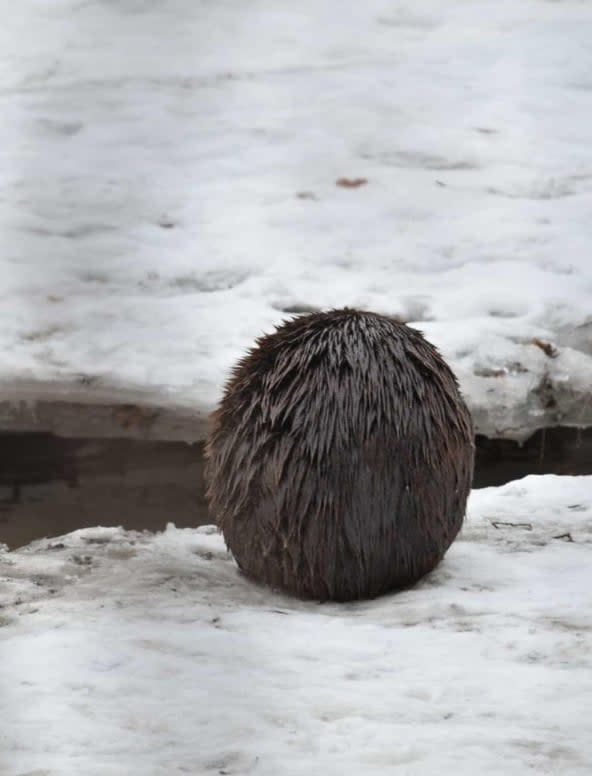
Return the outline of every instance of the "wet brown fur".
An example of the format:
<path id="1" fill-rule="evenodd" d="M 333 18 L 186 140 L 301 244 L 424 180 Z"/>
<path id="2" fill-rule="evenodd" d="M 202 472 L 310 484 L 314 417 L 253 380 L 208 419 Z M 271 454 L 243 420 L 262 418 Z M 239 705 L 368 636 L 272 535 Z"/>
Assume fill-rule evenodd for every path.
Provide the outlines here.
<path id="1" fill-rule="evenodd" d="M 461 528 L 472 477 L 474 452 L 472 423 L 455 378 L 437 350 L 417 331 L 387 316 L 347 309 L 301 316 L 284 323 L 272 335 L 262 336 L 235 368 L 213 420 L 213 427 L 206 447 L 208 494 L 211 510 L 240 568 L 250 577 L 302 597 L 341 601 L 375 596 L 392 589 L 410 586 L 437 565 Z"/>

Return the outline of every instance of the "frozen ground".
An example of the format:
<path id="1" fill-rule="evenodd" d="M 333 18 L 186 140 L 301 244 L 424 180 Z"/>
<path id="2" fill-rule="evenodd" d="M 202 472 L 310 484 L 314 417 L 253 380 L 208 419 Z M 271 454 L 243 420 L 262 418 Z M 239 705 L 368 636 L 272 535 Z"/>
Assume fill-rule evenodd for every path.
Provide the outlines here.
<path id="1" fill-rule="evenodd" d="M 592 585 L 592 477 L 529 477 L 501 488 L 476 491 L 471 496 L 467 524 L 440 567 L 413 590 L 354 605 L 322 605 L 291 600 L 242 579 L 215 529 L 177 530 L 172 526 L 157 536 L 112 528 L 87 529 L 0 555 L 0 773 L 4 776 L 76 776 L 202 774 L 333 776 L 366 774 L 523 776 L 527 773 L 589 776 L 592 770 Z"/>
<path id="2" fill-rule="evenodd" d="M 229 366 L 255 337 L 294 310 L 350 304 L 399 315 L 421 327 L 453 363 L 482 433 L 520 437 L 542 424 L 592 424 L 592 260 L 592 118 L 592 6 L 580 1 L 423 0 L 417 3 L 376 0 L 346 6 L 337 0 L 304 0 L 300 3 L 162 0 L 21 0 L 4 8 L 0 36 L 0 396 L 17 397 L 56 390 L 88 401 L 124 390 L 162 405 L 212 409 Z"/>
<path id="3" fill-rule="evenodd" d="M 294 311 L 349 304 L 398 315 L 425 331 L 455 367 L 481 433 L 521 438 L 545 423 L 592 424 L 592 143 L 592 5 L 578 0 L 454 0 L 277 3 L 270 0 L 21 0 L 3 8 L 0 43 L 0 400 L 55 395 L 85 401 L 138 399 L 204 414 L 213 407 L 228 369 L 254 337 Z M 414 590 L 353 606 L 320 605 L 291 600 L 244 581 L 213 530 L 169 530 L 157 536 L 97 527 L 0 554 L 0 776 L 167 776 L 172 773 L 289 776 L 399 773 L 408 776 L 545 773 L 588 776 L 592 770 L 592 582 L 592 478 L 533 478 L 472 494 L 467 525 L 440 568 Z"/>

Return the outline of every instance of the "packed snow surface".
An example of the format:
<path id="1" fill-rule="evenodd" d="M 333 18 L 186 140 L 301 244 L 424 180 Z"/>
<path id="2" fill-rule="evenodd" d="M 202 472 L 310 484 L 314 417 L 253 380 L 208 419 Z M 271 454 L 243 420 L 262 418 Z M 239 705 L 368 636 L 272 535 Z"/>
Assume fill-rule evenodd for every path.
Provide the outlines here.
<path id="1" fill-rule="evenodd" d="M 470 0 L 405 2 L 382 0 L 345 4 L 338 0 L 258 1 L 113 0 L 23 0 L 5 6 L 0 27 L 0 235 L 0 382 L 31 380 L 51 391 L 59 382 L 91 399 L 107 386 L 138 389 L 161 404 L 212 409 L 231 365 L 256 336 L 294 311 L 350 305 L 397 315 L 425 331 L 456 369 L 480 431 L 519 438 L 540 425 L 592 423 L 592 260 L 592 45 L 592 5 L 586 2 Z"/>
<path id="2" fill-rule="evenodd" d="M 189 774 L 369 776 L 399 773 L 408 776 L 561 774 L 588 776 L 592 771 L 592 571 L 592 477 L 530 477 L 502 487 L 472 493 L 465 528 L 437 570 L 411 590 L 356 604 L 321 604 L 290 599 L 243 579 L 214 527 L 178 530 L 171 525 L 159 535 L 108 528 L 86 529 L 0 555 L 0 773 L 4 776 L 113 776 Z"/>

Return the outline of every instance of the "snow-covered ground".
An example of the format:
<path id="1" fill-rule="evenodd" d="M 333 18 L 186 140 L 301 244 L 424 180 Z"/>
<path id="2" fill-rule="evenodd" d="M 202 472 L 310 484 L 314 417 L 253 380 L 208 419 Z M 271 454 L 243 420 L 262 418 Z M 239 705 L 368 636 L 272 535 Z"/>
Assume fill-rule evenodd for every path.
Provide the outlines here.
<path id="1" fill-rule="evenodd" d="M 412 590 L 357 604 L 323 605 L 286 598 L 242 579 L 215 529 L 168 530 L 155 536 L 108 528 L 87 529 L 0 555 L 0 773 L 4 776 L 76 776 L 202 774 L 333 776 L 366 774 L 523 776 L 527 773 L 587 776 L 592 772 L 592 478 L 544 476 L 472 493 L 466 526 L 438 569 Z"/>
<path id="2" fill-rule="evenodd" d="M 397 0 L 279 2 L 272 0 L 20 0 L 1 9 L 0 48 L 0 401 L 50 396 L 88 402 L 138 399 L 204 416 L 215 405 L 228 369 L 255 337 L 292 312 L 349 304 L 400 316 L 423 330 L 453 364 L 481 433 L 519 438 L 546 424 L 592 425 L 592 5 L 587 1 Z M 286 598 L 242 579 L 214 528 L 147 534 L 97 527 L 0 554 L 0 776 L 168 776 L 172 774 L 461 776 L 540 773 L 589 776 L 592 771 L 592 479 L 546 476 L 472 493 L 466 527 L 440 567 L 414 589 L 361 604 L 321 605 Z"/>
<path id="3" fill-rule="evenodd" d="M 293 309 L 354 305 L 402 316 L 424 330 L 455 367 L 481 432 L 520 438 L 538 426 L 553 423 L 590 424 L 592 371 L 592 45 L 592 5 L 581 1 L 422 0 L 418 2 L 313 0 L 298 2 L 219 0 L 20 0 L 3 8 L 0 30 L 0 396 L 20 397 L 24 380 L 41 394 L 60 389 L 90 401 L 120 387 L 163 405 L 212 409 L 230 365 L 262 330 L 267 331 Z"/>

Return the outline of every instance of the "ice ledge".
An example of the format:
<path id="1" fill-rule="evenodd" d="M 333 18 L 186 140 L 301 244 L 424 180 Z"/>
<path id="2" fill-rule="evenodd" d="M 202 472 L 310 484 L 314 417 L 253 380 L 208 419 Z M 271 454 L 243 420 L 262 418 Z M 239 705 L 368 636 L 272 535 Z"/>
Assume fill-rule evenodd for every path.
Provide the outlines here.
<path id="1" fill-rule="evenodd" d="M 121 437 L 191 442 L 203 440 L 207 434 L 208 416 L 215 406 L 214 389 L 207 391 L 208 396 L 196 395 L 194 389 L 180 387 L 174 390 L 161 386 L 141 386 L 115 381 L 81 381 L 78 376 L 49 380 L 13 376 L 0 381 L 0 429 L 4 431 L 43 431 L 69 437 Z M 545 349 L 546 343 L 523 345 L 520 361 L 483 368 L 452 363 L 473 416 L 477 433 L 490 438 L 501 438 L 523 441 L 540 429 L 561 425 L 581 428 L 592 427 L 592 356 L 569 347 Z"/>
<path id="2" fill-rule="evenodd" d="M 456 371 L 473 416 L 477 432 L 491 438 L 503 438 L 523 441 L 539 429 L 561 425 L 583 428 L 592 426 L 592 357 L 582 352 L 569 348 L 555 351 L 534 369 L 521 366 L 525 371 L 512 372 L 511 368 L 492 369 L 487 376 L 460 369 Z"/>
<path id="3" fill-rule="evenodd" d="M 47 432 L 66 437 L 123 438 L 193 442 L 203 440 L 207 432 L 208 408 L 201 402 L 191 406 L 176 397 L 168 397 L 159 391 L 115 383 L 98 388 L 82 386 L 73 381 L 62 380 L 58 382 L 16 378 L 0 382 L 0 431 Z"/>

